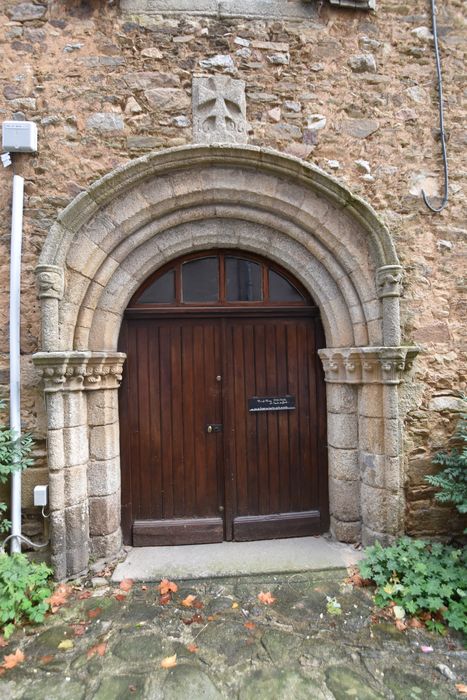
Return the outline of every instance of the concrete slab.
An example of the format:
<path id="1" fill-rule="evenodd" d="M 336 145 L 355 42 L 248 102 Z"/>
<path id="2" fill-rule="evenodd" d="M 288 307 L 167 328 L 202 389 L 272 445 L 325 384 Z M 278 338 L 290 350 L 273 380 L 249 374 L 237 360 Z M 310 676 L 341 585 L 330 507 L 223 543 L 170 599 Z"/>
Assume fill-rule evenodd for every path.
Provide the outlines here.
<path id="1" fill-rule="evenodd" d="M 118 582 L 126 578 L 130 578 L 136 581 L 154 581 L 165 577 L 173 579 L 192 579 L 270 573 L 283 573 L 316 570 L 345 568 L 354 564 L 362 558 L 363 553 L 351 546 L 336 542 L 324 537 L 307 537 L 276 540 L 245 542 L 224 542 L 215 544 L 132 548 L 124 561 L 117 566 L 112 577 L 113 581 Z"/>

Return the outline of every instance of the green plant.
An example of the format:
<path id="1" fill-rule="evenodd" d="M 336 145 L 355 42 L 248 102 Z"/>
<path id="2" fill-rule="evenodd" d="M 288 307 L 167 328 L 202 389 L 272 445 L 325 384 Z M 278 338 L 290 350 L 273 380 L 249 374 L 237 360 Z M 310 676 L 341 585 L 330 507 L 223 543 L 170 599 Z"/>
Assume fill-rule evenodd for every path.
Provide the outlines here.
<path id="1" fill-rule="evenodd" d="M 29 561 L 25 554 L 0 554 L 0 628 L 3 628 L 3 633 L 6 639 L 13 633 L 16 625 L 25 620 L 29 622 L 37 623 L 42 622 L 50 606 L 47 600 L 52 593 L 52 589 L 48 586 L 48 581 L 52 573 L 51 569 L 43 563 L 37 564 Z"/>
<path id="2" fill-rule="evenodd" d="M 446 624 L 452 628 L 467 633 L 467 604 L 466 575 L 467 555 L 465 551 L 440 544 L 403 537 L 391 546 L 384 548 L 378 543 L 364 550 L 366 557 L 359 565 L 360 574 L 364 579 L 368 579 L 376 584 L 375 604 L 379 607 L 396 606 L 401 609 L 395 617 L 413 616 L 423 620 L 428 628 L 443 633 Z"/>
<path id="3" fill-rule="evenodd" d="M 442 465 L 445 468 L 435 475 L 427 475 L 425 478 L 427 482 L 440 489 L 435 495 L 435 499 L 441 502 L 449 502 L 453 503 L 461 514 L 467 513 L 467 413 L 462 413 L 456 430 L 451 440 L 457 444 L 450 452 L 439 452 L 434 459 L 434 463 Z M 467 400 L 463 399 L 467 404 Z"/>
<path id="4" fill-rule="evenodd" d="M 32 462 L 30 455 L 33 445 L 32 439 L 30 435 L 26 434 L 17 439 L 12 431 L 0 421 L 0 484 L 6 483 L 13 472 L 30 466 Z M 11 525 L 10 521 L 3 516 L 7 509 L 7 503 L 0 501 L 0 533 L 8 531 Z M 5 406 L 5 402 L 0 400 L 0 410 L 4 410 Z"/>

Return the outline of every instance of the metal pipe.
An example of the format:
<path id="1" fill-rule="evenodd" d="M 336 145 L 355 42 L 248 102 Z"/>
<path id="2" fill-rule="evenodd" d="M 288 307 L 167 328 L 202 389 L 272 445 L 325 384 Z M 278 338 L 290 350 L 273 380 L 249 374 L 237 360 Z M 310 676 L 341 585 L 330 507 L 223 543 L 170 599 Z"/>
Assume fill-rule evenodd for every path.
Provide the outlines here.
<path id="1" fill-rule="evenodd" d="M 17 441 L 21 436 L 20 383 L 20 299 L 23 208 L 24 178 L 18 175 L 13 175 L 13 182 L 11 236 L 10 293 L 9 337 L 10 361 L 10 428 Z M 12 472 L 11 489 L 11 553 L 21 553 L 21 469 L 17 468 Z M 13 460 L 19 462 L 19 454 L 17 454 Z"/>

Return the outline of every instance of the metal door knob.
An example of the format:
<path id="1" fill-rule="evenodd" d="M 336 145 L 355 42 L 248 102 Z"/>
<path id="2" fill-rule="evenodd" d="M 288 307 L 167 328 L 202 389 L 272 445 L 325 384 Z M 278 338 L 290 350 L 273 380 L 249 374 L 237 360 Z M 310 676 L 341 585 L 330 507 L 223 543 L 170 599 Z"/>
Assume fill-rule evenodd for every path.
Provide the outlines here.
<path id="1" fill-rule="evenodd" d="M 213 431 L 213 429 L 212 425 L 208 425 L 207 430 L 208 433 L 212 433 Z"/>

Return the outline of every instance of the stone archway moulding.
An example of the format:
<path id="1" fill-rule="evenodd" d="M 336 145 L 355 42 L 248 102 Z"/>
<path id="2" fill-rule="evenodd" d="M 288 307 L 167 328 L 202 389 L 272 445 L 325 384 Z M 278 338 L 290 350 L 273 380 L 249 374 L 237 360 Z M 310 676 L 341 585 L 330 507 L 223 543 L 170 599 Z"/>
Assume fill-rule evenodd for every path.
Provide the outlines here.
<path id="1" fill-rule="evenodd" d="M 42 350 L 33 357 L 43 376 L 48 420 L 48 442 L 52 556 L 58 579 L 85 571 L 90 555 L 112 557 L 120 548 L 120 476 L 118 416 L 118 390 L 125 358 L 116 348 L 123 311 L 136 289 L 156 268 L 185 253 L 212 248 L 235 248 L 259 253 L 285 266 L 304 284 L 320 308 L 328 347 L 320 352 L 327 384 L 330 507 L 332 532 L 341 541 L 387 539 L 401 531 L 403 514 L 398 385 L 418 350 L 400 345 L 399 301 L 402 273 L 391 237 L 370 207 L 322 171 L 294 158 L 253 146 L 187 146 L 146 155 L 113 171 L 81 194 L 62 212 L 47 237 L 36 272 L 42 309 Z"/>

